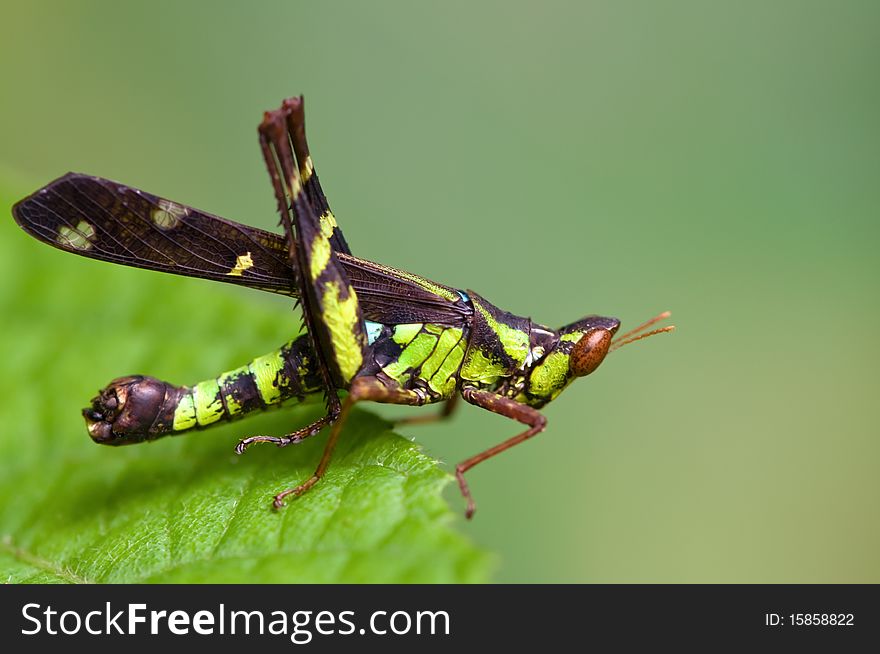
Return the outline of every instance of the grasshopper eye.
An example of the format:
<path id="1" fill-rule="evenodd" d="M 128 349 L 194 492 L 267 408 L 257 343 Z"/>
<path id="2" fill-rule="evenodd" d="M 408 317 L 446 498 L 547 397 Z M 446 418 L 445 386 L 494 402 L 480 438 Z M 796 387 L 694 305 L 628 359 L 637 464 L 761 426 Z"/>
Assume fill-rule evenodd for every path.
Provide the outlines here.
<path id="1" fill-rule="evenodd" d="M 592 373 L 601 363 L 607 355 L 612 339 L 612 331 L 602 328 L 595 328 L 586 332 L 575 344 L 570 354 L 569 369 L 572 375 L 579 377 Z"/>

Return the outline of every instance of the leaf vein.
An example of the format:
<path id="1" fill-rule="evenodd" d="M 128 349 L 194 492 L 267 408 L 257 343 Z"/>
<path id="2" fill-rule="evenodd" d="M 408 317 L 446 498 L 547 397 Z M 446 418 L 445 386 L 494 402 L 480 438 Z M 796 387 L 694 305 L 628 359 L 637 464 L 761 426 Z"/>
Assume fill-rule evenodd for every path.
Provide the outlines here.
<path id="1" fill-rule="evenodd" d="M 43 571 L 48 572 L 69 583 L 80 584 L 88 584 L 97 583 L 92 580 L 76 573 L 65 566 L 56 564 L 24 548 L 16 546 L 13 542 L 11 536 L 7 535 L 0 540 L 0 547 L 19 561 L 26 564 Z"/>

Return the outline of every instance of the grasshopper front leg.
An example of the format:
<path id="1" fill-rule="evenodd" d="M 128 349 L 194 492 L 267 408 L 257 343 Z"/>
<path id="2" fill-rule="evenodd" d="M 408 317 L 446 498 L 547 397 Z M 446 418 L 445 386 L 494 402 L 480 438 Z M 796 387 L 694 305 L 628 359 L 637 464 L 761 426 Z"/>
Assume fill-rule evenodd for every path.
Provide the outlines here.
<path id="1" fill-rule="evenodd" d="M 519 444 L 543 431 L 546 426 L 546 417 L 537 410 L 508 398 L 493 393 L 466 386 L 462 389 L 461 394 L 466 401 L 479 407 L 506 417 L 511 418 L 531 427 L 525 431 L 460 463 L 456 467 L 456 477 L 462 494 L 468 503 L 465 514 L 467 519 L 471 519 L 476 509 L 476 505 L 463 474 L 478 464 Z"/>

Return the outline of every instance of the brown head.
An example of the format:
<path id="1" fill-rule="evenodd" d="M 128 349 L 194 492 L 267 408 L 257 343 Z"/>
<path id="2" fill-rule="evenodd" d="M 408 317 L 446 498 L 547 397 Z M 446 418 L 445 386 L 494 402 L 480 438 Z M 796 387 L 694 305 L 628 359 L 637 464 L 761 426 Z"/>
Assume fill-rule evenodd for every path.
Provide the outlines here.
<path id="1" fill-rule="evenodd" d="M 652 335 L 673 330 L 672 326 L 645 332 L 647 328 L 671 315 L 666 312 L 620 336 L 616 336 L 620 320 L 611 317 L 589 316 L 563 327 L 556 332 L 557 338 L 554 345 L 535 361 L 528 373 L 528 377 L 522 400 L 535 407 L 540 407 L 554 399 L 576 378 L 591 374 L 600 366 L 609 353 L 622 346 Z"/>

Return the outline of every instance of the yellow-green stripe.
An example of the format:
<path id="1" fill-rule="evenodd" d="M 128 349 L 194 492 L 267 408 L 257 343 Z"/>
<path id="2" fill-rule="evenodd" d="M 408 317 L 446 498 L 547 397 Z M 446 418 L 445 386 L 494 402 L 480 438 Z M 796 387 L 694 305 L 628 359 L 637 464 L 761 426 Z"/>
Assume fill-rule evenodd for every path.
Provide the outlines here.
<path id="1" fill-rule="evenodd" d="M 393 361 L 382 369 L 388 376 L 401 382 L 403 382 L 407 370 L 417 368 L 428 358 L 435 347 L 437 342 L 437 337 L 421 331 L 410 344 L 406 346 L 395 361 Z"/>
<path id="2" fill-rule="evenodd" d="M 197 422 L 196 417 L 196 413 L 192 394 L 192 390 L 181 397 L 178 405 L 175 410 L 173 422 L 173 431 L 180 431 L 186 430 L 196 426 Z"/>
<path id="3" fill-rule="evenodd" d="M 223 405 L 220 393 L 220 387 L 216 380 L 205 380 L 195 385 L 192 394 L 196 419 L 200 426 L 211 424 L 221 419 L 223 415 Z"/>
<path id="4" fill-rule="evenodd" d="M 448 328 L 441 333 L 436 347 L 431 355 L 422 365 L 420 375 L 423 379 L 428 380 L 433 376 L 450 353 L 452 349 L 459 341 L 462 335 L 462 330 L 457 328 Z"/>
<path id="5" fill-rule="evenodd" d="M 449 396 L 454 389 L 456 381 L 454 377 L 464 356 L 466 346 L 464 342 L 459 342 L 457 346 L 451 351 L 435 373 L 428 382 L 430 388 L 444 396 Z"/>
<path id="6" fill-rule="evenodd" d="M 276 383 L 284 364 L 280 350 L 255 358 L 247 367 L 253 375 L 258 391 L 264 403 L 268 405 L 277 403 L 281 397 L 281 389 Z"/>

